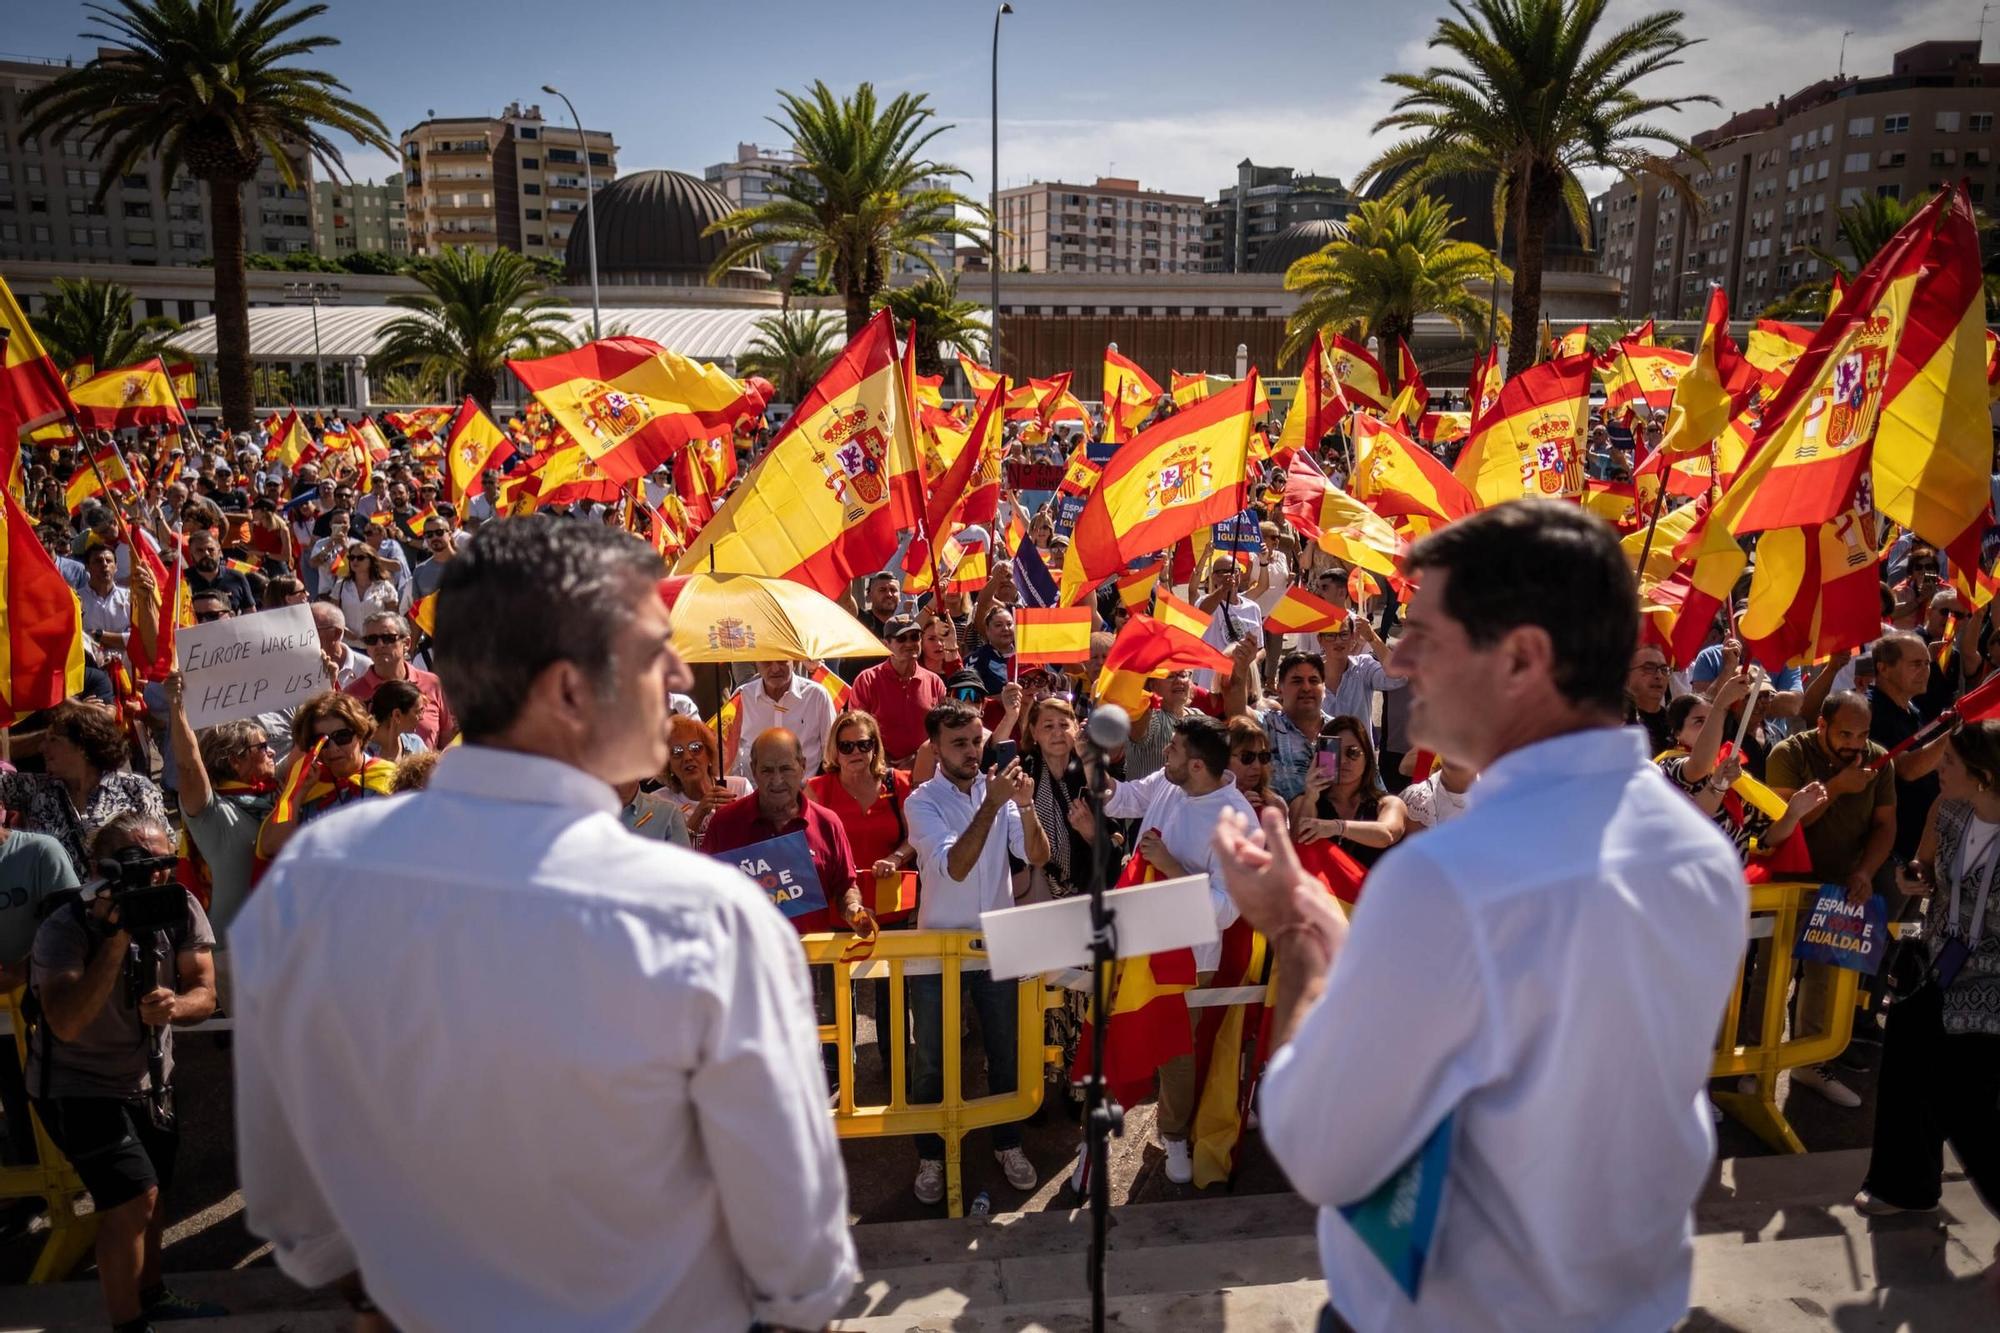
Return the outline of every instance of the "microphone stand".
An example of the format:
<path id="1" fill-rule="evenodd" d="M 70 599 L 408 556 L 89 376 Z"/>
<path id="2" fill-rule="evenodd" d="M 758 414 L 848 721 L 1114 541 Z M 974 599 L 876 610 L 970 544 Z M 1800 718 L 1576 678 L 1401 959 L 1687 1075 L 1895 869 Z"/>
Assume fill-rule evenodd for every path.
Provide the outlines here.
<path id="1" fill-rule="evenodd" d="M 1112 1136 L 1122 1136 L 1124 1111 L 1108 1089 L 1105 1078 L 1105 1049 L 1108 1038 L 1111 970 L 1117 957 L 1115 911 L 1106 905 L 1105 896 L 1110 870 L 1110 828 L 1103 809 L 1109 786 L 1104 754 L 1086 734 L 1082 740 L 1085 774 L 1085 800 L 1098 832 L 1092 843 L 1093 872 L 1090 889 L 1093 1041 L 1090 1072 L 1085 1088 L 1086 1171 L 1092 1232 L 1086 1273 L 1091 1293 L 1091 1327 L 1094 1333 L 1103 1333 L 1105 1326 L 1105 1260 L 1110 1199 L 1107 1143 Z"/>

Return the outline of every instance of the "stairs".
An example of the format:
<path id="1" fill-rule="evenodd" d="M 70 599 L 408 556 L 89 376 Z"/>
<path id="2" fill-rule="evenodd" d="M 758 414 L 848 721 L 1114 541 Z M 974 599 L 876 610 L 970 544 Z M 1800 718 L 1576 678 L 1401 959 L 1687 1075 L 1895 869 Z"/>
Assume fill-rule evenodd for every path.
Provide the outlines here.
<path id="1" fill-rule="evenodd" d="M 1866 1167 L 1866 1152 L 1734 1159 L 1720 1163 L 1697 1209 L 1694 1306 L 1682 1333 L 1857 1333 L 2000 1328 L 2000 1306 L 1980 1281 L 2000 1232 L 1960 1174 L 1948 1171 L 1943 1207 L 1935 1214 L 1872 1220 L 1858 1216 L 1848 1203 Z M 1131 1205 L 1113 1209 L 1110 1233 L 1108 1309 L 1111 1326 L 1160 1333 L 1182 1330 L 1311 1333 L 1324 1296 L 1313 1235 L 1314 1211 L 1290 1194 L 1262 1194 Z M 993 1333 L 1038 1330 L 1066 1333 L 1087 1328 L 1089 1309 L 1084 1282 L 1089 1216 L 1051 1211 L 966 1219 L 874 1224 L 854 1228 L 864 1276 L 835 1326 L 845 1333 Z M 348 1315 L 326 1296 L 297 1290 L 270 1266 L 231 1272 L 175 1275 L 177 1290 L 230 1305 L 231 1317 L 175 1326 L 196 1333 L 331 1333 L 348 1327 Z M 10 1289 L 0 1296 L 0 1332 L 103 1328 L 94 1282 Z"/>

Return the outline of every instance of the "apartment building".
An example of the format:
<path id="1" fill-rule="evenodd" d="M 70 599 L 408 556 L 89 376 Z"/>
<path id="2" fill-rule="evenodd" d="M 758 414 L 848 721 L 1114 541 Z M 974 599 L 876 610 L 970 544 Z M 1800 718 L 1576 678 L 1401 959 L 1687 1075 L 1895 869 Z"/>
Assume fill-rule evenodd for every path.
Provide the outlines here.
<path id="1" fill-rule="evenodd" d="M 1200 197 L 1143 189 L 1135 178 L 1100 177 L 1090 186 L 1041 181 L 999 191 L 1001 268 L 1005 271 L 1096 273 L 1185 273 L 1202 271 L 1202 225 L 1204 202 Z"/>
<path id="2" fill-rule="evenodd" d="M 1265 271 L 1259 262 L 1266 244 L 1296 223 L 1318 221 L 1340 221 L 1354 210 L 1354 198 L 1339 178 L 1298 172 L 1286 166 L 1259 167 L 1247 158 L 1238 164 L 1236 183 L 1220 188 L 1216 199 L 1204 205 L 1202 235 L 1202 271 L 1214 273 L 1243 273 Z"/>
<path id="3" fill-rule="evenodd" d="M 540 106 L 510 103 L 499 117 L 439 118 L 433 115 L 400 135 L 409 248 L 413 254 L 432 254 L 451 244 L 491 253 L 499 248 L 561 261 L 572 230 L 579 224 L 586 197 L 586 154 L 589 184 L 601 190 L 616 176 L 616 146 L 611 132 L 576 128 L 545 121 Z"/>
<path id="4" fill-rule="evenodd" d="M 334 258 L 359 252 L 380 252 L 399 255 L 409 253 L 404 182 L 400 173 L 391 173 L 383 183 L 317 180 L 314 186 L 315 238 L 319 254 Z"/>

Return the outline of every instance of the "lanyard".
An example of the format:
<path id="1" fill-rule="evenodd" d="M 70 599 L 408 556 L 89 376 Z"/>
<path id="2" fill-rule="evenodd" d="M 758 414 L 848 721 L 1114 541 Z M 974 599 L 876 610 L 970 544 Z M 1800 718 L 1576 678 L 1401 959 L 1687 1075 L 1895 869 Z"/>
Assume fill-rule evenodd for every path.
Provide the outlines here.
<path id="1" fill-rule="evenodd" d="M 1960 893 L 1968 856 L 1968 841 L 1962 839 L 1958 847 L 1957 866 L 1953 875 L 1946 933 L 1949 937 L 1957 934 L 1960 917 Z M 1964 938 L 1975 947 L 1980 939 L 1994 877 L 1994 867 L 1988 866 L 1984 870 L 1969 931 Z M 1996 828 L 1981 845 L 1978 859 L 1982 862 L 2000 837 L 2000 828 Z"/>

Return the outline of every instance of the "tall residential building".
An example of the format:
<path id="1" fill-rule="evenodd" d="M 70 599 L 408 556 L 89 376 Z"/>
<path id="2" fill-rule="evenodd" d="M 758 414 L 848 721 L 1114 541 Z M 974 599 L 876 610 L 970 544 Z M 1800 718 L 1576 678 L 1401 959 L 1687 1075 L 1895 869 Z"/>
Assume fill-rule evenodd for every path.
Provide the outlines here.
<path id="1" fill-rule="evenodd" d="M 66 263 L 195 264 L 213 259 L 209 189 L 184 169 L 165 181 L 156 161 L 118 179 L 100 204 L 101 166 L 89 156 L 87 135 L 32 139 L 24 134 L 23 101 L 70 66 L 64 61 L 0 60 L 0 260 L 43 260 Z M 299 186 L 286 186 L 268 158 L 242 194 L 247 253 L 279 255 L 313 248 L 310 159 L 301 151 L 289 155 Z"/>
<path id="2" fill-rule="evenodd" d="M 733 209 L 757 206 L 772 201 L 780 169 L 800 162 L 797 152 L 738 142 L 734 160 L 706 166 L 702 177 L 728 200 Z M 780 272 L 797 257 L 797 274 L 808 277 L 818 276 L 813 253 L 796 244 L 780 243 L 764 247 L 765 267 Z M 954 267 L 954 239 L 947 235 L 934 242 L 923 243 L 919 248 L 931 258 L 941 273 L 950 274 Z M 891 256 L 890 274 L 928 270 L 914 257 L 899 255 Z M 951 182 L 942 178 L 926 178 L 912 188 L 949 188 Z"/>
<path id="3" fill-rule="evenodd" d="M 1675 160 L 1700 198 L 1698 210 L 1651 181 L 1638 186 L 1622 180 L 1592 202 L 1602 272 L 1622 279 L 1626 317 L 1700 317 L 1711 282 L 1727 290 L 1733 312 L 1751 313 L 1805 282 L 1829 276 L 1808 246 L 1846 256 L 1836 231 L 1839 209 L 1873 195 L 1919 201 L 1937 186 L 1966 178 L 1975 205 L 2000 196 L 1995 117 L 2000 111 L 2000 64 L 1981 62 L 1977 41 L 1928 41 L 1897 52 L 1888 74 L 1821 81 L 1691 138 L 1707 161 Z"/>
<path id="4" fill-rule="evenodd" d="M 1040 181 L 999 191 L 1002 271 L 1128 273 L 1180 273 L 1201 271 L 1203 200 L 1199 197 L 1142 189 L 1134 178 L 1100 177 L 1090 186 Z"/>
<path id="5" fill-rule="evenodd" d="M 1238 164 L 1236 183 L 1222 188 L 1215 200 L 1205 204 L 1201 237 L 1201 270 L 1219 273 L 1266 271 L 1259 261 L 1266 243 L 1300 222 L 1339 221 L 1354 210 L 1354 197 L 1337 177 L 1298 173 L 1288 167 L 1259 167 L 1247 158 Z"/>
<path id="6" fill-rule="evenodd" d="M 496 118 L 430 118 L 403 132 L 401 140 L 409 249 L 417 255 L 435 253 L 449 245 L 467 246 L 489 253 L 501 248 L 560 261 L 586 200 L 584 154 L 587 150 L 591 184 L 602 190 L 616 175 L 616 146 L 609 131 L 584 129 L 582 146 L 575 128 L 544 121 L 540 106 L 512 103 Z"/>
<path id="7" fill-rule="evenodd" d="M 409 253 L 404 184 L 400 173 L 392 173 L 379 185 L 374 182 L 315 181 L 314 189 L 315 233 L 319 254 L 335 258 L 359 252 L 379 252 L 400 255 Z"/>

